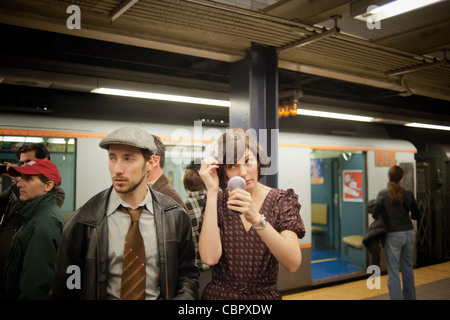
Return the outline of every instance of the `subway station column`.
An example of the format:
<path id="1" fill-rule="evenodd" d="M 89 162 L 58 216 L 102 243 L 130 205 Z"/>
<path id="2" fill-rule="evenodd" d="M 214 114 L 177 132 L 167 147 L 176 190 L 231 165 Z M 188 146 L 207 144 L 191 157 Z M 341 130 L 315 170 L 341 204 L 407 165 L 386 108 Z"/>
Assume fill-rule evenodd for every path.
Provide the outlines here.
<path id="1" fill-rule="evenodd" d="M 230 127 L 238 127 L 246 130 L 250 129 L 254 129 L 257 135 L 258 141 L 266 150 L 271 162 L 270 164 L 273 169 L 278 168 L 278 130 L 279 126 L 278 115 L 278 57 L 275 47 L 252 44 L 251 48 L 248 50 L 245 58 L 232 64 L 231 70 L 230 91 Z M 261 182 L 275 189 L 278 185 L 277 176 L 277 170 L 269 170 L 275 172 L 264 177 Z"/>

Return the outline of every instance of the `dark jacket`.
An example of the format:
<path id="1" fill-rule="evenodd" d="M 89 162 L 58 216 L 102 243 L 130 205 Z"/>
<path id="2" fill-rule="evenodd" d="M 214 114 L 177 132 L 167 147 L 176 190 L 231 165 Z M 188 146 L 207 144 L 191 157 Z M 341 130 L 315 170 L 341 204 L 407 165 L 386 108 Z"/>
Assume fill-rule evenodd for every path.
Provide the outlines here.
<path id="1" fill-rule="evenodd" d="M 379 192 L 373 210 L 372 217 L 375 219 L 382 215 L 386 224 L 387 232 L 405 231 L 414 229 L 410 219 L 418 220 L 420 215 L 417 204 L 411 191 L 403 190 L 403 203 L 394 205 L 390 203 L 388 196 L 387 189 L 384 189 Z M 410 218 L 409 214 L 411 211 L 411 218 Z"/>
<path id="2" fill-rule="evenodd" d="M 112 186 L 93 197 L 83 206 L 74 213 L 64 229 L 58 250 L 56 262 L 55 277 L 50 294 L 50 299 L 71 299 L 104 300 L 107 296 L 107 278 L 108 229 L 106 212 Z M 195 254 L 189 216 L 177 203 L 170 198 L 151 189 L 159 252 L 160 274 L 159 280 L 161 293 L 160 299 L 198 299 L 198 271 L 195 265 Z M 71 265 L 78 266 L 81 272 L 81 289 L 68 289 L 66 282 L 73 274 L 66 269 Z"/>
<path id="3" fill-rule="evenodd" d="M 65 219 L 56 203 L 55 194 L 47 193 L 33 200 L 18 212 L 22 219 L 21 224 L 15 235 L 10 248 L 7 262 L 1 287 L 4 291 L 4 298 L 13 300 L 24 299 L 47 299 L 54 274 L 54 267 L 58 243 L 65 223 Z"/>
<path id="4" fill-rule="evenodd" d="M 187 213 L 189 211 L 188 210 L 184 202 L 184 201 L 175 189 L 171 186 L 169 181 L 165 175 L 164 174 L 159 177 L 151 187 L 152 187 L 152 189 L 161 193 L 168 196 L 174 200 L 184 208 Z"/>
<path id="5" fill-rule="evenodd" d="M 371 264 L 380 266 L 380 252 L 381 248 L 380 245 L 384 245 L 384 243 L 387 232 L 386 226 L 383 218 L 381 214 L 376 220 L 371 223 L 362 241 L 364 245 L 367 249 L 371 255 Z"/>
<path id="6" fill-rule="evenodd" d="M 21 216 L 18 214 L 19 210 L 26 206 L 29 203 L 25 201 L 20 201 L 19 197 L 20 195 L 16 182 L 10 186 L 10 187 L 0 194 L 0 280 L 3 276 L 3 271 L 5 267 L 11 243 L 14 235 L 21 223 Z M 55 186 L 50 192 L 56 196 L 56 205 L 61 208 L 65 198 L 65 194 L 61 187 Z"/>
<path id="7" fill-rule="evenodd" d="M 372 214 L 372 218 L 376 219 L 369 227 L 363 240 L 363 243 L 372 256 L 371 264 L 375 265 L 379 265 L 380 261 L 380 245 L 384 245 L 385 238 L 388 232 L 402 231 L 414 229 L 409 217 L 409 212 L 411 212 L 411 219 L 419 219 L 419 211 L 412 192 L 405 190 L 403 192 L 403 204 L 392 205 L 389 200 L 387 193 L 387 189 L 383 189 L 379 193 L 376 200 L 369 201 L 367 211 Z"/>

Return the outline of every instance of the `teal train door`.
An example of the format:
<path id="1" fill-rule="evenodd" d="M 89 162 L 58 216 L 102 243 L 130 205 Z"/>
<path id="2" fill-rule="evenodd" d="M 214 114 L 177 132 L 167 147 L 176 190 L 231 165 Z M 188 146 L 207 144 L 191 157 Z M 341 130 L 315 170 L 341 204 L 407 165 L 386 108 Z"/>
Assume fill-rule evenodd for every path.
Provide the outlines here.
<path id="1" fill-rule="evenodd" d="M 362 238 L 365 234 L 366 218 L 365 208 L 366 188 L 365 161 L 365 154 L 361 152 L 359 153 L 344 153 L 339 157 L 340 179 L 340 225 L 341 247 L 341 257 L 348 260 L 349 264 L 353 265 L 365 270 L 366 266 L 366 252 L 362 242 Z"/>

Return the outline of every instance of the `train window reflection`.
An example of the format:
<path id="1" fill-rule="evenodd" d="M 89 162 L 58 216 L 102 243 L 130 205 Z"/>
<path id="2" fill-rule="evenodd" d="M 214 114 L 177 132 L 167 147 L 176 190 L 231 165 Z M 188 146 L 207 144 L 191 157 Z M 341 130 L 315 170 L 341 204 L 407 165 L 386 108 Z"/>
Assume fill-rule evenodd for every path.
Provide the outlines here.
<path id="1" fill-rule="evenodd" d="M 55 163 L 59 170 L 62 177 L 61 186 L 65 193 L 65 199 L 61 211 L 68 217 L 74 211 L 75 201 L 75 161 L 76 139 L 70 138 L 48 137 L 11 136 L 0 136 L 0 163 L 9 162 L 19 164 L 19 159 L 16 154 L 17 150 L 25 143 L 44 143 L 50 153 L 50 160 Z M 14 182 L 8 175 L 2 175 L 0 181 L 0 189 L 2 193 L 10 187 Z"/>

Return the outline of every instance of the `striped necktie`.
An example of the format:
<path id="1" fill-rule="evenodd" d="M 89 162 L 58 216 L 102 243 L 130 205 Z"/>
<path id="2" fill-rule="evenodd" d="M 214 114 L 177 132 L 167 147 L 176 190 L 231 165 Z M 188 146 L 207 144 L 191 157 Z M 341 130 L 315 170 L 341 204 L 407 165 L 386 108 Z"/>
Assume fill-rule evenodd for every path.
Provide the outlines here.
<path id="1" fill-rule="evenodd" d="M 133 209 L 121 206 L 122 211 L 130 214 L 131 224 L 126 236 L 125 245 L 122 268 L 122 272 L 120 296 L 120 300 L 144 300 L 146 287 L 145 282 L 146 275 L 145 260 L 145 248 L 142 236 L 139 227 L 139 222 L 140 216 L 143 210 L 143 207 Z"/>

